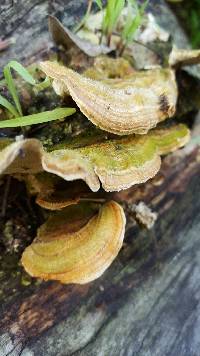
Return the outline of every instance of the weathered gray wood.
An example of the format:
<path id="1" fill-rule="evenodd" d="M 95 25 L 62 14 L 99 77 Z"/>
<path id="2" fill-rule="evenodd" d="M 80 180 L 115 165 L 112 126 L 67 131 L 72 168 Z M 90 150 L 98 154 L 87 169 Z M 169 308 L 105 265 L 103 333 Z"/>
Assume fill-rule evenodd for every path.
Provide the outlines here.
<path id="1" fill-rule="evenodd" d="M 70 1 L 60 0 L 62 1 L 46 0 L 1 0 L 0 7 L 0 37 L 3 39 L 14 37 L 16 44 L 12 46 L 6 51 L 0 54 L 0 69 L 7 63 L 8 59 L 16 59 L 28 63 L 35 60 L 34 55 L 37 59 L 41 59 L 42 56 L 52 44 L 48 31 L 48 21 L 47 23 L 48 14 L 54 14 L 65 23 L 69 26 L 73 26 L 75 22 L 75 18 L 78 19 L 83 13 L 87 3 L 83 0 L 79 1 L 68 0 Z"/>
<path id="2" fill-rule="evenodd" d="M 25 62 L 34 61 L 34 54 L 37 58 L 41 58 L 42 55 L 52 44 L 48 31 L 47 18 L 48 14 L 52 14 L 57 16 L 61 20 L 64 25 L 71 26 L 75 25 L 75 24 L 84 12 L 86 7 L 86 1 L 84 0 L 79 1 L 75 0 L 19 0 L 1 0 L 0 9 L 0 37 L 4 39 L 10 37 L 14 37 L 16 41 L 16 44 L 12 46 L 6 51 L 0 55 L 0 69 L 7 63 L 8 59 L 17 59 Z M 183 47 L 187 47 L 188 43 L 183 31 L 178 24 L 176 18 L 168 8 L 167 6 L 163 6 L 163 0 L 158 1 L 152 0 L 150 2 L 149 8 L 157 17 L 158 22 L 172 34 L 176 45 L 181 43 Z"/>
<path id="3" fill-rule="evenodd" d="M 165 158 L 159 176 L 146 184 L 113 195 L 115 199 L 130 205 L 141 200 L 146 202 L 160 215 L 153 229 L 149 231 L 139 228 L 128 215 L 128 227 L 124 246 L 119 256 L 108 271 L 99 280 L 84 286 L 65 286 L 55 282 L 32 283 L 25 287 L 21 282 L 22 273 L 16 262 L 8 261 L 6 267 L 1 260 L 0 329 L 0 356 L 13 355 L 34 356 L 66 356 L 70 355 L 107 356 L 199 356 L 200 352 L 200 232 L 200 160 L 199 149 L 192 147 L 180 151 Z M 50 44 L 46 20 L 47 11 L 58 14 L 64 23 L 72 24 L 75 8 L 78 15 L 81 11 L 83 2 L 58 0 L 54 1 L 18 1 L 1 3 L 1 15 L 0 30 L 3 38 L 15 34 L 17 43 L 0 56 L 0 64 L 4 65 L 9 58 L 17 58 L 18 60 L 31 61 L 35 55 L 38 59 Z M 168 16 L 171 30 L 183 34 L 172 15 Z M 157 7 L 153 6 L 160 17 L 169 11 L 159 5 L 163 2 L 156 1 Z M 15 274 L 9 263 L 14 263 L 17 273 Z"/>
<path id="4" fill-rule="evenodd" d="M 142 199 L 151 205 L 153 209 L 159 213 L 159 218 L 153 229 L 149 232 L 140 229 L 132 223 L 128 230 L 124 248 L 117 259 L 108 271 L 98 280 L 85 286 L 63 286 L 57 283 L 43 283 L 39 286 L 24 287 L 16 285 L 19 289 L 18 294 L 7 303 L 5 298 L 2 305 L 0 326 L 1 332 L 1 355 L 19 355 L 22 350 L 21 355 L 168 355 L 199 355 L 200 329 L 199 311 L 200 271 L 200 238 L 199 234 L 200 200 L 200 190 L 198 154 L 196 149 L 186 157 L 183 151 L 179 156 L 173 155 L 165 159 L 161 176 L 166 176 L 162 184 L 157 187 L 157 179 L 143 186 L 117 194 L 115 198 L 130 203 Z"/>

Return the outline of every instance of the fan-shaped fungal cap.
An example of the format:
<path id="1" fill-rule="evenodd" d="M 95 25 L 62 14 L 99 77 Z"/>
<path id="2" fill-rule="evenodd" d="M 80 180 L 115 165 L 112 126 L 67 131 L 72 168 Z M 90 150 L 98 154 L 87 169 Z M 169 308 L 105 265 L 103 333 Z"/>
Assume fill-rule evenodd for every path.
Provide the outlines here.
<path id="1" fill-rule="evenodd" d="M 51 152 L 47 152 L 43 150 L 40 151 L 40 160 L 38 156 L 38 162 L 41 162 L 43 170 L 59 176 L 68 181 L 79 179 L 84 180 L 93 192 L 100 189 L 100 180 L 105 191 L 117 191 L 128 188 L 135 184 L 143 183 L 154 176 L 159 170 L 161 161 L 160 155 L 165 154 L 185 145 L 188 141 L 190 136 L 189 131 L 186 126 L 180 124 L 171 128 L 163 129 L 155 129 L 151 131 L 146 135 L 133 135 L 122 138 L 112 139 L 96 144 L 87 143 L 84 147 L 77 148 L 70 144 L 64 144 L 61 149 L 55 149 Z M 16 166 L 15 161 L 9 161 L 10 165 L 8 169 L 9 173 L 16 173 L 18 168 L 20 173 L 23 165 L 23 156 L 17 159 L 18 166 Z M 13 150 L 13 143 L 0 153 L 5 158 L 4 150 Z M 4 161 L 1 166 L 5 166 Z"/>
<path id="2" fill-rule="evenodd" d="M 144 182 L 156 174 L 160 167 L 160 157 L 157 155 L 153 141 L 143 141 L 138 138 L 131 137 L 130 139 L 125 139 L 120 142 L 116 140 L 111 140 L 107 142 L 99 144 L 87 146 L 80 149 L 73 150 L 65 149 L 58 150 L 45 154 L 43 162 L 45 170 L 59 175 L 68 180 L 71 175 L 71 179 L 75 179 L 76 174 L 67 170 L 71 166 L 70 162 L 73 157 L 74 153 L 76 153 L 76 167 L 74 164 L 74 172 L 77 172 L 77 177 L 84 179 L 90 187 L 92 191 L 97 191 L 100 187 L 99 178 L 102 183 L 103 187 L 106 191 L 111 191 L 124 189 L 130 187 L 131 185 Z M 81 166 L 79 162 L 82 162 Z"/>
<path id="3" fill-rule="evenodd" d="M 71 205 L 76 204 L 82 199 L 91 198 L 91 193 L 93 198 L 94 198 L 93 194 L 87 185 L 83 181 L 69 182 L 64 182 L 62 179 L 62 184 L 56 184 L 51 191 L 48 192 L 46 189 L 46 185 L 40 191 L 36 199 L 36 203 L 42 207 L 46 209 L 53 210 L 59 210 L 63 208 Z M 53 175 L 50 175 L 52 178 L 57 176 Z M 48 175 L 48 172 L 43 174 Z"/>
<path id="4" fill-rule="evenodd" d="M 47 61 L 39 64 L 46 75 L 62 83 L 62 89 L 65 87 L 83 113 L 89 120 L 102 129 L 119 135 L 123 135 L 135 133 L 140 134 L 145 134 L 159 122 L 174 115 L 177 98 L 177 88 L 174 71 L 171 69 L 157 69 L 146 71 L 137 72 L 128 78 L 120 79 L 109 79 L 102 81 L 93 80 L 79 74 L 72 70 L 53 62 Z"/>
<path id="5" fill-rule="evenodd" d="M 52 279 L 61 281 L 63 283 L 76 283 L 83 284 L 91 281 L 101 276 L 110 265 L 117 255 L 122 245 L 125 231 L 125 216 L 122 208 L 116 202 L 112 201 L 102 206 L 97 214 L 95 214 L 86 224 L 84 220 L 94 212 L 86 205 L 70 207 L 51 218 L 39 229 L 38 235 L 34 242 L 25 250 L 22 256 L 22 263 L 27 272 L 32 276 L 42 278 L 46 280 Z"/>
<path id="6" fill-rule="evenodd" d="M 183 124 L 178 124 L 180 125 L 175 125 L 170 128 L 163 128 L 152 130 L 149 134 L 149 135 L 154 141 L 157 148 L 157 150 L 158 154 L 163 155 L 173 152 L 187 144 L 190 138 L 190 130 Z"/>
<path id="7" fill-rule="evenodd" d="M 66 199 L 65 195 L 61 191 L 59 195 L 57 192 L 55 192 L 50 195 L 44 196 L 46 195 L 39 195 L 36 200 L 36 203 L 42 207 L 49 210 L 59 210 L 71 205 L 77 204 L 79 202 L 80 198 L 78 197 L 71 198 L 71 199 L 67 197 Z"/>
<path id="8" fill-rule="evenodd" d="M 5 173 L 36 173 L 42 171 L 41 154 L 42 156 L 42 146 L 40 142 L 36 139 L 24 139 L 17 141 L 13 142 L 12 140 L 4 139 L 0 139 L 0 174 Z"/>
<path id="9" fill-rule="evenodd" d="M 64 179 L 69 181 L 78 179 L 82 179 L 88 184 L 92 191 L 97 191 L 100 187 L 98 178 L 95 173 L 91 162 L 78 152 L 79 151 L 64 149 L 62 150 L 56 150 L 49 153 L 45 152 L 43 155 L 42 160 L 43 167 L 45 171 L 56 174 Z"/>
<path id="10" fill-rule="evenodd" d="M 150 131 L 148 135 L 128 136 L 120 139 L 108 140 L 102 143 L 94 144 L 80 148 L 56 150 L 45 155 L 45 169 L 48 170 L 52 165 L 52 160 L 58 175 L 59 166 L 62 170 L 64 166 L 63 162 L 67 157 L 70 162 L 70 156 L 72 151 L 79 155 L 81 160 L 85 161 L 90 164 L 91 170 L 87 173 L 93 172 L 98 180 L 99 178 L 105 191 L 117 191 L 128 188 L 135 184 L 143 183 L 154 176 L 159 170 L 161 161 L 160 155 L 170 152 L 184 145 L 189 139 L 189 131 L 185 125 L 179 125 L 166 129 L 157 129 Z M 88 183 L 92 191 L 96 191 L 93 186 Z M 69 164 L 66 159 L 66 164 Z"/>

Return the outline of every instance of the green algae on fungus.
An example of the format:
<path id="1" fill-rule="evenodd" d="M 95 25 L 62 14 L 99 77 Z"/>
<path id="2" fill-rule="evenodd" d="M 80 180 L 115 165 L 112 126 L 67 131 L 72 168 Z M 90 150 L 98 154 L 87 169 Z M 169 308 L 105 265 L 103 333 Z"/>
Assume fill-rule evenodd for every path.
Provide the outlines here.
<path id="1" fill-rule="evenodd" d="M 50 217 L 46 223 L 38 230 L 38 234 L 36 238 L 30 246 L 26 248 L 22 256 L 22 264 L 27 272 L 34 277 L 39 277 L 46 280 L 58 280 L 64 283 L 77 283 L 82 284 L 87 283 L 101 276 L 114 260 L 122 246 L 125 230 L 125 224 L 126 220 L 124 212 L 120 205 L 113 201 L 110 201 L 97 209 L 97 205 L 87 203 L 69 207 Z"/>
<path id="2" fill-rule="evenodd" d="M 185 125 L 178 125 L 168 129 L 155 129 L 145 136 L 133 135 L 118 139 L 108 140 L 102 143 L 89 145 L 76 149 L 70 149 L 64 148 L 50 152 L 45 157 L 46 170 L 52 173 L 58 174 L 64 178 L 67 170 L 67 166 L 72 158 L 72 163 L 75 156 L 79 162 L 83 163 L 83 161 L 87 162 L 89 177 L 94 180 L 94 174 L 101 182 L 105 191 L 118 191 L 129 187 L 135 184 L 143 183 L 154 176 L 160 168 L 161 160 L 160 155 L 165 154 L 185 145 L 188 141 L 190 136 L 189 131 Z M 93 191 L 99 190 L 99 180 L 95 186 L 88 184 Z M 63 167 L 66 163 L 66 168 Z M 78 167 L 80 168 L 80 163 Z"/>
<path id="3" fill-rule="evenodd" d="M 135 74 L 135 70 L 130 64 L 127 60 L 121 57 L 117 58 L 112 58 L 104 56 L 98 56 L 94 61 L 94 62 L 93 66 L 85 70 L 83 74 L 87 77 L 96 80 L 101 80 L 123 78 L 127 77 L 131 75 Z"/>
<path id="4" fill-rule="evenodd" d="M 7 173 L 11 174 L 16 173 L 38 173 L 44 171 L 54 174 L 68 181 L 79 179 L 84 180 L 93 192 L 100 190 L 100 181 L 105 191 L 117 191 L 128 188 L 135 184 L 143 183 L 154 176 L 159 171 L 161 162 L 160 155 L 173 151 L 183 146 L 188 142 L 190 135 L 189 129 L 185 125 L 181 124 L 169 128 L 152 130 L 146 135 L 132 135 L 120 138 L 110 139 L 94 144 L 90 144 L 89 139 L 87 145 L 77 148 L 73 146 L 73 138 L 70 144 L 64 144 L 53 149 L 49 152 L 45 151 L 40 142 L 35 139 L 27 139 L 12 143 L 3 149 L 0 154 L 0 173 Z M 81 134 L 78 139 L 81 143 Z M 77 142 L 77 136 L 74 141 Z"/>

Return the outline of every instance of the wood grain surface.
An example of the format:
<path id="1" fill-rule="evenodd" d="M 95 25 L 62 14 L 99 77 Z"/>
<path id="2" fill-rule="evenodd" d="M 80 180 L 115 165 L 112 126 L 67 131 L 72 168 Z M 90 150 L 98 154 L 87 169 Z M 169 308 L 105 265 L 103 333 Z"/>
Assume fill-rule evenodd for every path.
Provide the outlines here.
<path id="1" fill-rule="evenodd" d="M 73 285 L 62 285 L 56 282 L 31 283 L 25 287 L 18 275 L 9 272 L 9 265 L 4 275 L 4 264 L 0 262 L 1 282 L 0 307 L 0 356 L 58 356 L 78 355 L 92 356 L 200 356 L 200 178 L 200 150 L 191 144 L 185 148 L 164 158 L 161 171 L 152 181 L 112 195 L 117 201 L 130 206 L 140 201 L 144 202 L 158 213 L 158 219 L 152 230 L 147 231 L 136 224 L 129 213 L 125 242 L 118 257 L 109 269 L 96 281 L 83 286 Z M 41 57 L 48 46 L 52 46 L 47 30 L 46 13 L 56 14 L 65 23 L 71 25 L 76 17 L 83 13 L 84 1 L 71 1 L 57 0 L 53 1 L 15 0 L 1 2 L 0 31 L 2 38 L 15 37 L 17 43 L 0 55 L 0 67 L 9 59 L 15 58 L 25 63 Z M 184 35 L 171 12 L 161 1 L 157 1 L 155 10 L 164 17 L 163 24 L 167 22 L 166 14 L 170 14 L 168 27 L 173 29 L 177 26 L 176 37 Z M 183 37 L 185 45 L 187 40 Z"/>

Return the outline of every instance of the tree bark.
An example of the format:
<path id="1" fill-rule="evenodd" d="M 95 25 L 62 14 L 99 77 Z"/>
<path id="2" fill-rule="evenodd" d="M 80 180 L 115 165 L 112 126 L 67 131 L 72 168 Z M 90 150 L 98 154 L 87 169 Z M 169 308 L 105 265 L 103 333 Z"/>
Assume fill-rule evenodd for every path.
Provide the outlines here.
<path id="1" fill-rule="evenodd" d="M 200 339 L 200 277 L 200 180 L 199 149 L 191 144 L 185 148 L 164 158 L 161 171 L 155 178 L 145 184 L 114 194 L 114 200 L 131 205 L 143 201 L 158 213 L 158 218 L 152 230 L 141 229 L 127 214 L 128 223 L 124 246 L 116 260 L 100 279 L 83 286 L 75 285 L 62 285 L 56 282 L 45 282 L 23 286 L 18 278 L 12 274 L 1 277 L 0 355 L 25 356 L 54 356 L 59 355 L 110 356 L 127 355 L 146 356 L 178 356 L 198 356 Z M 47 31 L 47 13 L 55 14 L 66 24 L 70 25 L 82 14 L 85 7 L 84 1 L 66 1 L 62 0 L 48 1 L 21 0 L 17 1 L 5 1 L 1 6 L 1 14 L 0 31 L 2 38 L 15 37 L 16 43 L 0 56 L 1 68 L 11 57 L 26 63 L 41 58 L 52 44 Z M 164 26 L 174 32 L 176 41 L 186 46 L 187 41 L 174 16 L 162 1 L 151 1 L 150 5 Z"/>

